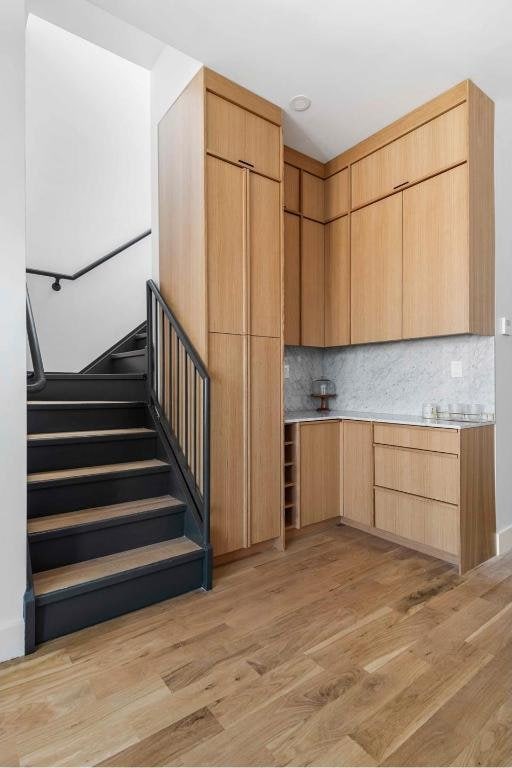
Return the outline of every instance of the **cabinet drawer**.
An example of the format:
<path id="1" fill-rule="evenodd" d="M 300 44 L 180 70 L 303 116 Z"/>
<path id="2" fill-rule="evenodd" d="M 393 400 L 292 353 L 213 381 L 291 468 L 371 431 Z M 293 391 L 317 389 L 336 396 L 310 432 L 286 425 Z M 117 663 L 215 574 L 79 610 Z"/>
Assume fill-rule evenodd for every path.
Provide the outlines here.
<path id="1" fill-rule="evenodd" d="M 454 504 L 459 504 L 459 458 L 455 455 L 379 445 L 375 445 L 375 485 L 384 487 Z"/>
<path id="2" fill-rule="evenodd" d="M 401 187 L 427 177 L 466 160 L 468 154 L 467 143 L 467 104 L 462 104 L 394 141 L 352 165 L 351 172 L 352 207 L 358 207 L 391 193 Z"/>
<path id="3" fill-rule="evenodd" d="M 420 449 L 444 453 L 459 454 L 459 434 L 457 430 L 447 429 L 415 427 L 374 423 L 374 442 L 393 446 Z"/>
<path id="4" fill-rule="evenodd" d="M 376 528 L 457 556 L 459 552 L 459 510 L 456 506 L 380 488 L 375 488 L 375 524 Z"/>

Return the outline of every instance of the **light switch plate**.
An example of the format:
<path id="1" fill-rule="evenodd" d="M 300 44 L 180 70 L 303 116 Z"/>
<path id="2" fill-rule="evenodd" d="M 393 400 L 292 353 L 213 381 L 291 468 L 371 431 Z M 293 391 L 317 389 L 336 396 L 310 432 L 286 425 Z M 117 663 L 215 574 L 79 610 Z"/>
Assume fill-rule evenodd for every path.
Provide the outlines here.
<path id="1" fill-rule="evenodd" d="M 512 331 L 512 324 L 510 318 L 504 317 L 499 318 L 499 324 L 498 329 L 500 335 L 511 335 Z"/>
<path id="2" fill-rule="evenodd" d="M 462 362 L 460 361 L 452 361 L 451 364 L 451 377 L 454 378 L 461 378 L 463 374 L 462 373 Z"/>
<path id="3" fill-rule="evenodd" d="M 285 364 L 284 367 L 284 377 L 285 379 L 289 379 L 290 369 L 289 364 Z"/>

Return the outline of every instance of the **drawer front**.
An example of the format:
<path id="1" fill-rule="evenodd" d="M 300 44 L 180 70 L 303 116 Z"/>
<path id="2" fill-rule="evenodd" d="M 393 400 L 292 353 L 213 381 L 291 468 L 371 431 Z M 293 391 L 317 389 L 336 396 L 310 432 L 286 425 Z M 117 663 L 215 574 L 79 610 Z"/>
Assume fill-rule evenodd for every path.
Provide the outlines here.
<path id="1" fill-rule="evenodd" d="M 379 529 L 407 539 L 413 542 L 417 542 L 456 556 L 459 554 L 459 507 L 380 488 L 375 488 L 375 526 Z"/>
<path id="2" fill-rule="evenodd" d="M 465 103 L 432 120 L 355 163 L 351 166 L 352 207 L 358 207 L 391 193 L 414 182 L 435 174 L 467 159 L 467 108 Z"/>
<path id="3" fill-rule="evenodd" d="M 374 442 L 394 446 L 434 451 L 444 453 L 459 454 L 459 431 L 454 429 L 430 428 L 404 426 L 389 424 L 382 424 L 374 423 Z"/>
<path id="4" fill-rule="evenodd" d="M 459 459 L 456 455 L 392 447 L 381 445 L 375 445 L 375 485 L 387 488 L 454 504 L 459 504 Z"/>

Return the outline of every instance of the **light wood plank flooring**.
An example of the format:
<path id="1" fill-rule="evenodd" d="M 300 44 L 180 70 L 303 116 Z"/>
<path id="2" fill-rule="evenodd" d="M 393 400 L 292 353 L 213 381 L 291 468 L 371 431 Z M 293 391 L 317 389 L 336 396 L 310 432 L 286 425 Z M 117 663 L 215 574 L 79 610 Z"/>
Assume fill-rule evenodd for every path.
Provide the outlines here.
<path id="1" fill-rule="evenodd" d="M 48 643 L 31 657 L 0 666 L 0 761 L 1 765 L 216 766 L 258 765 L 395 766 L 512 765 L 512 555 L 497 558 L 461 578 L 452 566 L 349 528 L 330 525 L 293 539 L 286 552 L 269 551 L 216 569 L 214 591 L 189 594 Z"/>

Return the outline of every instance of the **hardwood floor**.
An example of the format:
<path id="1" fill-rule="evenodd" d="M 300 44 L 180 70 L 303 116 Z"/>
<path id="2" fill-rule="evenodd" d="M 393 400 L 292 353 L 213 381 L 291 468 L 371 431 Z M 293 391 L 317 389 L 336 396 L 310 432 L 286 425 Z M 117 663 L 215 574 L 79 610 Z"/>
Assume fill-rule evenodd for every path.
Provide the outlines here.
<path id="1" fill-rule="evenodd" d="M 0 765 L 207 766 L 276 765 L 371 766 L 512 765 L 512 554 L 497 558 L 461 578 L 450 565 L 346 527 L 329 524 L 293 539 L 285 553 L 272 550 L 216 569 L 214 590 L 185 595 L 46 644 L 30 657 L 0 666 Z"/>

